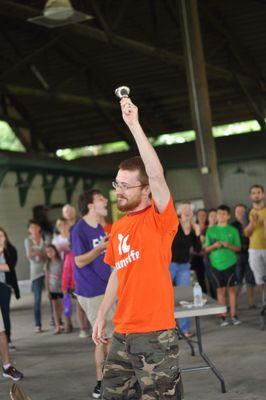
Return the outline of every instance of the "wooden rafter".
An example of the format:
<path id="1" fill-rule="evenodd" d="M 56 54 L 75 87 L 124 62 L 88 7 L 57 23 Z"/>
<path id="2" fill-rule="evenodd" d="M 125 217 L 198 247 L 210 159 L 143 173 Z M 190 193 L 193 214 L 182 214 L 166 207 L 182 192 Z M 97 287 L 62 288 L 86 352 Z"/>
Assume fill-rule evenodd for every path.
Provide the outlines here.
<path id="1" fill-rule="evenodd" d="M 1 33 L 10 44 L 15 51 L 17 55 L 18 61 L 12 65 L 5 71 L 1 74 L 0 75 L 0 81 L 4 82 L 6 78 L 7 78 L 13 73 L 25 66 L 27 66 L 34 75 L 36 78 L 36 66 L 31 63 L 31 61 L 43 52 L 54 45 L 57 41 L 61 38 L 62 34 L 58 35 L 50 40 L 44 45 L 42 47 L 35 50 L 27 56 L 23 56 L 20 51 L 18 47 L 15 43 L 14 40 L 12 40 L 8 34 L 1 29 Z M 35 73 L 34 71 L 35 68 Z"/>
<path id="2" fill-rule="evenodd" d="M 67 93 L 52 93 L 39 89 L 33 88 L 33 87 L 13 85 L 12 84 L 3 85 L 9 92 L 19 96 L 27 96 L 39 98 L 44 100 L 49 101 L 53 100 L 58 102 L 88 106 L 94 106 L 94 100 L 88 96 L 80 96 L 74 95 Z M 117 104 L 101 99 L 96 100 L 102 105 L 100 106 L 113 110 L 118 108 Z"/>
<path id="3" fill-rule="evenodd" d="M 111 45 L 141 54 L 148 57 L 153 57 L 163 63 L 180 67 L 184 71 L 185 67 L 184 57 L 167 50 L 155 47 L 155 46 L 124 37 L 116 34 L 111 34 Z M 14 18 L 25 20 L 30 17 L 34 17 L 38 15 L 40 11 L 31 7 L 5 0 L 1 0 L 0 14 L 12 16 Z M 89 37 L 97 41 L 108 44 L 110 40 L 105 31 L 83 24 L 76 24 L 74 25 L 70 25 L 62 28 L 62 32 L 66 33 Z M 230 82 L 234 82 L 234 77 L 231 71 L 221 67 L 206 64 L 207 72 L 209 76 Z M 245 83 L 246 85 L 254 87 L 255 81 L 253 78 L 242 74 L 241 78 Z"/>
<path id="4" fill-rule="evenodd" d="M 219 20 L 212 10 L 208 7 L 201 7 L 201 8 L 213 29 L 221 35 L 222 39 L 226 41 L 228 47 L 232 55 L 236 61 L 243 71 L 253 79 L 257 86 L 259 90 L 266 88 L 266 83 L 263 78 L 262 74 L 259 68 L 256 64 L 253 57 L 250 53 L 248 49 L 244 47 L 240 41 L 229 27 L 227 22 L 223 16 L 222 20 Z M 241 77 L 239 78 L 243 81 Z"/>
<path id="5" fill-rule="evenodd" d="M 254 61 L 254 57 L 251 56 L 248 51 L 228 26 L 228 25 L 223 17 L 222 23 L 210 9 L 203 8 L 205 14 L 212 26 L 222 37 L 226 42 L 231 58 L 233 58 L 237 64 L 237 68 L 232 69 L 235 76 L 235 79 L 238 84 L 254 115 L 260 125 L 262 130 L 266 129 L 265 116 L 261 107 L 262 101 L 262 97 L 259 102 L 255 99 L 250 89 L 243 80 L 239 71 L 241 67 L 242 71 L 246 71 L 256 80 L 257 91 L 260 97 L 261 93 L 266 91 L 266 83 L 263 78 L 262 73 Z"/>

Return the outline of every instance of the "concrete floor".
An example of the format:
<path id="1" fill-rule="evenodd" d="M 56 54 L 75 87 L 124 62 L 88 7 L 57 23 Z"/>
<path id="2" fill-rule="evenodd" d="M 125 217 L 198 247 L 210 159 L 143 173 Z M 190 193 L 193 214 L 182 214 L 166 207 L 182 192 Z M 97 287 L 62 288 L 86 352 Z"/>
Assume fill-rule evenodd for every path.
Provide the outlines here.
<path id="1" fill-rule="evenodd" d="M 95 383 L 93 360 L 93 345 L 91 339 L 79 339 L 77 330 L 71 334 L 53 335 L 49 323 L 49 308 L 46 301 L 43 308 L 45 332 L 37 335 L 33 332 L 32 313 L 28 307 L 31 302 L 27 295 L 12 312 L 13 340 L 18 350 L 11 354 L 12 361 L 25 375 L 24 380 L 20 383 L 33 400 L 86 400 L 91 398 L 91 392 Z M 245 306 L 244 294 L 240 301 L 239 316 L 243 321 L 243 325 L 220 328 L 215 317 L 202 317 L 203 344 L 206 352 L 225 378 L 228 393 L 222 394 L 220 390 L 220 384 L 211 371 L 188 372 L 183 374 L 183 378 L 186 400 L 221 400 L 265 400 L 266 396 L 266 332 L 259 329 L 259 310 L 248 310 Z M 199 356 L 191 357 L 185 341 L 180 341 L 180 359 L 182 367 L 193 366 L 201 363 Z M 0 377 L 0 400 L 9 400 L 9 392 L 12 382 Z"/>

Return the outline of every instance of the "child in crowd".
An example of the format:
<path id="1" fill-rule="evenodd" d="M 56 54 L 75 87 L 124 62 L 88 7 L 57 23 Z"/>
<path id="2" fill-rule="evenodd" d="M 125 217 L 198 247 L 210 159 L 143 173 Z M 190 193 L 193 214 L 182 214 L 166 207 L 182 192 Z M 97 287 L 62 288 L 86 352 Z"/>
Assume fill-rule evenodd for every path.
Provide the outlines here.
<path id="1" fill-rule="evenodd" d="M 59 254 L 56 248 L 53 244 L 47 245 L 45 250 L 47 259 L 48 259 L 45 270 L 45 278 L 46 288 L 48 292 L 48 295 L 52 302 L 55 324 L 55 334 L 61 333 L 61 329 L 60 324 L 62 308 L 62 300 L 63 296 L 62 291 L 62 262 Z"/>
<path id="2" fill-rule="evenodd" d="M 60 218 L 56 221 L 56 228 L 59 233 L 55 235 L 52 241 L 52 243 L 57 249 L 59 253 L 62 260 L 64 260 L 65 254 L 70 250 L 70 246 L 69 235 L 70 226 L 68 222 L 64 217 Z"/>
<path id="3" fill-rule="evenodd" d="M 236 315 L 236 290 L 235 286 L 237 285 L 236 272 L 237 255 L 235 254 L 241 250 L 241 243 L 239 234 L 236 228 L 228 224 L 230 217 L 230 208 L 225 205 L 220 205 L 217 210 L 217 224 L 212 226 L 207 229 L 206 236 L 205 251 L 210 255 L 211 273 L 216 286 L 217 294 L 217 299 L 220 304 L 226 305 L 226 297 L 227 291 L 229 296 L 230 311 L 231 323 L 238 326 L 241 322 Z M 221 318 L 220 326 L 222 327 L 230 325 L 225 313 Z"/>
<path id="4" fill-rule="evenodd" d="M 210 259 L 209 261 L 209 256 L 205 251 L 205 241 L 207 229 L 217 223 L 217 209 L 211 208 L 208 212 L 208 224 L 205 229 L 201 234 L 201 240 L 204 251 L 204 262 L 207 281 L 208 289 L 208 293 L 213 299 L 217 299 L 216 288 L 215 284 L 213 281 L 211 270 Z"/>
<path id="5" fill-rule="evenodd" d="M 70 294 L 71 296 L 74 291 L 75 286 L 74 275 L 74 258 L 73 253 L 70 251 L 66 253 L 63 265 L 62 284 L 62 291 L 64 295 Z M 76 306 L 77 316 L 80 329 L 79 336 L 81 338 L 85 338 L 89 336 L 86 331 L 87 323 L 87 319 L 85 314 L 77 301 Z M 65 316 L 65 332 L 68 333 L 72 331 L 72 327 L 71 316 Z"/>
<path id="6" fill-rule="evenodd" d="M 67 204 L 63 206 L 62 211 L 62 215 L 64 219 L 66 219 L 70 227 L 72 227 L 77 221 L 77 213 L 75 207 L 69 204 Z"/>

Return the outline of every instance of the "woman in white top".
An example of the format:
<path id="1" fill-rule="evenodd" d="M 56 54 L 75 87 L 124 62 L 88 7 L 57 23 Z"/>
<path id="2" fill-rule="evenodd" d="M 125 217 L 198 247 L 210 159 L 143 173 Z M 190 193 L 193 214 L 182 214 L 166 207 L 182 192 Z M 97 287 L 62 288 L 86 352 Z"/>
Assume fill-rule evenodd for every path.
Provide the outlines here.
<path id="1" fill-rule="evenodd" d="M 62 261 L 63 260 L 64 260 L 65 255 L 70 249 L 70 243 L 69 239 L 70 233 L 69 234 L 70 227 L 68 221 L 64 218 L 59 218 L 56 222 L 56 228 L 59 233 L 60 234 L 55 235 L 52 241 L 52 243 L 56 248 L 60 255 Z"/>

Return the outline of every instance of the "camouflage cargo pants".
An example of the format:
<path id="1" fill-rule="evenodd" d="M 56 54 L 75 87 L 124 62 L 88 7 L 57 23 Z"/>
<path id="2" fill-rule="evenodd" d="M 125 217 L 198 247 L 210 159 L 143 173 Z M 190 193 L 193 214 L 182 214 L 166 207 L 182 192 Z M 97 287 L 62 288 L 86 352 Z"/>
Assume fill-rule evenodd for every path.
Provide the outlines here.
<path id="1" fill-rule="evenodd" d="M 179 359 L 179 350 L 177 333 L 174 329 L 138 334 L 122 334 L 114 333 L 110 351 L 104 368 L 103 389 L 103 399 L 110 400 L 179 400 L 183 399 L 183 394 L 181 377 L 178 363 Z"/>

